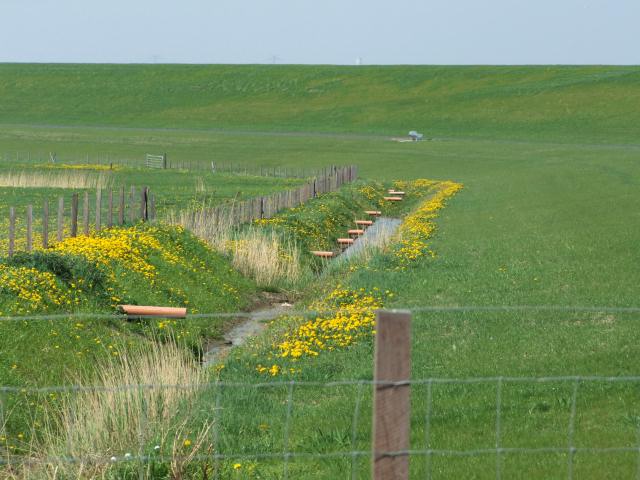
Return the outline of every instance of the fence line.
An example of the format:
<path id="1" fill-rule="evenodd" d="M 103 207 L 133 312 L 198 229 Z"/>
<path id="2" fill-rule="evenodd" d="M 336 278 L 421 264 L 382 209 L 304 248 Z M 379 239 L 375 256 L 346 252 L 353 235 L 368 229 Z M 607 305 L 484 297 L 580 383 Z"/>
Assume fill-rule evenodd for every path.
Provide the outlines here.
<path id="1" fill-rule="evenodd" d="M 286 458 L 301 459 L 331 459 L 347 457 L 366 457 L 371 456 L 372 452 L 367 450 L 341 450 L 330 452 L 276 452 L 248 453 L 244 452 L 165 456 L 161 455 L 152 455 L 102 456 L 79 457 L 57 456 L 50 456 L 42 458 L 27 458 L 17 455 L 12 456 L 15 460 L 0 457 L 0 465 L 14 465 L 18 464 L 31 465 L 48 464 L 54 462 L 77 463 L 85 463 L 91 465 L 141 462 L 145 463 L 154 462 L 169 462 L 173 460 L 188 460 L 203 461 L 231 459 L 236 460 L 282 459 Z M 481 456 L 501 454 L 545 454 L 560 453 L 565 454 L 576 453 L 640 453 L 640 447 L 570 447 L 508 447 L 497 449 L 492 448 L 461 450 L 449 449 L 410 449 L 398 451 L 385 451 L 380 453 L 390 457 L 429 456 L 427 455 L 458 457 Z"/>
<path id="2" fill-rule="evenodd" d="M 214 389 L 207 397 L 216 401 L 209 414 L 216 417 L 216 429 L 213 433 L 214 442 L 206 454 L 199 451 L 187 454 L 174 451 L 170 456 L 165 453 L 145 454 L 145 450 L 152 450 L 151 435 L 141 434 L 137 454 L 117 452 L 112 457 L 99 452 L 88 454 L 59 456 L 51 455 L 38 458 L 10 453 L 0 456 L 0 464 L 12 466 L 38 464 L 69 464 L 94 465 L 139 462 L 140 473 L 144 473 L 142 465 L 157 462 L 193 461 L 216 462 L 212 478 L 220 478 L 219 460 L 243 460 L 276 459 L 282 461 L 282 479 L 292 476 L 290 462 L 296 459 L 344 459 L 351 462 L 351 478 L 358 478 L 359 458 L 370 458 L 373 480 L 408 480 L 410 472 L 410 458 L 415 457 L 425 458 L 425 478 L 433 478 L 432 458 L 495 457 L 495 479 L 502 479 L 505 457 L 520 454 L 566 454 L 566 478 L 572 480 L 576 474 L 576 456 L 582 454 L 637 453 L 640 467 L 640 445 L 580 446 L 576 440 L 579 392 L 589 383 L 640 384 L 640 375 L 614 376 L 583 375 L 555 376 L 431 377 L 412 379 L 410 374 L 411 316 L 407 311 L 390 310 L 376 312 L 376 345 L 373 361 L 375 368 L 373 379 L 350 379 L 327 382 L 277 379 L 261 382 L 234 382 L 220 381 L 188 384 L 137 384 L 112 386 L 90 385 L 62 385 L 42 387 L 0 386 L 0 407 L 4 396 L 11 395 L 98 392 L 130 392 L 137 397 L 146 391 L 177 389 L 193 392 Z M 549 440 L 550 445 L 510 446 L 503 443 L 503 391 L 511 384 L 538 384 L 563 383 L 571 386 L 568 418 L 565 429 L 567 442 L 562 446 L 555 440 Z M 433 389 L 439 385 L 473 385 L 478 384 L 495 385 L 495 421 L 493 425 L 495 436 L 490 447 L 452 448 L 435 448 L 431 429 L 434 410 Z M 225 407 L 221 400 L 222 393 L 233 389 L 280 390 L 285 399 L 281 403 L 284 413 L 281 448 L 275 443 L 271 449 L 252 452 L 231 450 L 230 444 L 219 443 L 221 417 L 217 416 Z M 295 393 L 307 388 L 335 389 L 341 387 L 355 387 L 354 406 L 347 408 L 352 421 L 343 429 L 349 432 L 350 448 L 342 448 L 326 451 L 309 451 L 306 444 L 298 450 L 291 441 L 294 430 Z M 370 386 L 373 403 L 371 410 L 372 429 L 370 450 L 359 448 L 358 437 L 365 385 Z M 426 387 L 426 402 L 420 415 L 409 416 L 412 387 Z M 417 441 L 419 448 L 412 448 L 409 439 L 412 423 L 416 429 L 424 428 L 423 441 Z M 226 410 L 233 409 L 235 397 L 231 396 Z M 491 396 L 483 396 L 480 400 L 491 403 Z M 144 419 L 136 418 L 140 429 Z M 0 410 L 0 428 L 4 425 L 2 415 Z M 602 421 L 610 420 L 606 414 Z"/>
<path id="3" fill-rule="evenodd" d="M 358 176 L 357 165 L 350 166 L 334 166 L 327 170 L 327 174 L 310 180 L 306 183 L 294 189 L 277 192 L 270 195 L 255 197 L 249 200 L 220 205 L 212 208 L 203 208 L 186 212 L 180 212 L 179 223 L 188 228 L 193 229 L 199 224 L 232 226 L 252 222 L 256 220 L 271 218 L 284 208 L 292 208 L 320 195 L 338 190 L 345 184 L 356 180 Z"/>
<path id="4" fill-rule="evenodd" d="M 92 199 L 89 191 L 84 191 L 82 199 L 82 213 L 80 217 L 80 201 L 78 193 L 72 193 L 69 212 L 65 212 L 65 196 L 59 196 L 57 201 L 56 226 L 56 240 L 60 243 L 65 237 L 65 225 L 69 226 L 68 237 L 76 237 L 79 233 L 79 225 L 81 225 L 83 235 L 89 235 L 92 230 L 98 233 L 103 227 L 103 211 L 105 207 L 101 188 L 96 188 Z M 120 187 L 120 195 L 119 214 L 117 220 L 118 225 L 124 225 L 125 211 L 129 211 L 129 220 L 132 224 L 137 220 L 146 221 L 156 219 L 155 198 L 148 187 L 141 187 L 139 199 L 137 193 L 137 187 L 132 186 L 129 202 L 125 202 L 124 187 Z M 45 249 L 49 247 L 50 223 L 50 199 L 45 199 L 39 212 L 41 241 L 40 246 Z M 25 210 L 25 251 L 30 252 L 35 248 L 33 242 L 34 210 L 33 205 L 26 205 Z M 8 256 L 13 256 L 16 250 L 16 239 L 18 235 L 16 228 L 16 207 L 9 207 Z M 114 213 L 113 192 L 110 188 L 106 208 L 106 222 L 108 228 L 114 225 Z M 92 207 L 94 215 L 93 222 L 90 214 Z"/>
<path id="5" fill-rule="evenodd" d="M 318 381 L 288 380 L 276 380 L 268 382 L 231 382 L 219 381 L 204 383 L 163 384 L 140 384 L 120 385 L 116 387 L 107 387 L 99 385 L 79 385 L 75 384 L 38 387 L 28 387 L 0 386 L 0 393 L 22 393 L 33 394 L 75 392 L 119 392 L 153 390 L 201 390 L 214 388 L 249 389 L 276 389 L 290 386 L 292 384 L 299 387 L 330 388 L 364 385 L 387 388 L 413 386 L 460 385 L 495 384 L 502 386 L 509 383 L 526 384 L 569 383 L 573 384 L 580 383 L 640 383 L 640 375 L 609 376 L 593 375 L 570 375 L 566 376 L 505 376 L 483 377 L 433 377 L 396 381 L 353 379 L 322 382 Z"/>
<path id="6" fill-rule="evenodd" d="M 509 307 L 493 306 L 468 306 L 464 307 L 438 306 L 425 307 L 421 306 L 402 306 L 397 308 L 415 313 L 445 312 L 493 312 L 498 313 L 502 312 L 525 311 L 556 312 L 567 312 L 630 313 L 640 313 L 640 307 L 577 306 L 526 305 Z M 71 313 L 44 314 L 17 316 L 0 316 L 0 322 L 65 320 L 66 319 L 123 320 L 129 317 L 125 314 L 107 313 L 88 313 L 75 312 Z M 233 312 L 217 312 L 186 314 L 185 319 L 230 318 L 251 318 L 254 313 L 245 311 L 237 311 Z M 291 316 L 308 318 L 318 316 L 348 312 L 347 310 L 339 309 L 308 310 L 292 309 L 283 312 L 281 316 Z M 157 316 L 136 315 L 135 317 L 140 319 L 157 318 Z M 413 322 L 425 321 L 425 319 L 413 318 Z"/>
<path id="7" fill-rule="evenodd" d="M 357 180 L 357 166 L 335 167 L 326 170 L 326 175 L 314 178 L 296 189 L 287 190 L 215 207 L 180 213 L 180 223 L 187 227 L 197 224 L 205 219 L 209 223 L 224 222 L 231 225 L 237 225 L 251 222 L 258 219 L 270 218 L 283 209 L 299 205 L 322 194 L 338 190 L 343 184 Z M 89 191 L 84 191 L 81 206 L 78 193 L 72 193 L 69 220 L 65 221 L 65 200 L 63 196 L 58 197 L 56 240 L 60 242 L 65 238 L 64 226 L 67 222 L 70 227 L 69 236 L 74 237 L 78 235 L 79 225 L 83 235 L 90 235 L 92 225 L 95 232 L 100 231 L 103 226 L 103 213 L 106 213 L 106 223 L 109 228 L 114 225 L 114 214 L 117 213 L 117 225 L 124 225 L 127 211 L 130 224 L 138 220 L 144 221 L 156 219 L 156 204 L 155 197 L 148 187 L 131 186 L 127 196 L 125 187 L 119 188 L 119 205 L 114 205 L 114 191 L 109 189 L 107 205 L 104 205 L 102 188 L 97 188 L 91 200 Z M 45 198 L 41 212 L 41 246 L 46 249 L 49 245 L 49 200 Z M 8 256 L 11 257 L 16 252 L 16 207 L 9 207 Z M 26 205 L 26 241 L 25 250 L 29 252 L 33 250 L 33 205 Z M 90 217 L 92 207 L 94 214 L 93 223 Z"/>
<path id="8" fill-rule="evenodd" d="M 148 153 L 142 156 L 134 158 L 108 153 L 104 153 L 61 155 L 51 152 L 14 151 L 0 153 L 0 160 L 6 162 L 28 164 L 50 163 L 98 165 L 106 167 L 121 166 L 136 168 L 173 169 L 241 175 L 281 178 L 307 178 L 327 176 L 331 167 L 317 168 L 310 168 L 246 165 L 223 161 L 188 160 L 169 158 L 166 153 L 158 154 Z"/>

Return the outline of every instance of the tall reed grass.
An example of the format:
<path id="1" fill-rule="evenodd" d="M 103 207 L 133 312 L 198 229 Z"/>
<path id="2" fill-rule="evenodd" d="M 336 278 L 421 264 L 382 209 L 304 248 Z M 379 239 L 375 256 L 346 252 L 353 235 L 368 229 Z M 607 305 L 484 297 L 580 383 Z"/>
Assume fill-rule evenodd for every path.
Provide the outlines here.
<path id="1" fill-rule="evenodd" d="M 232 262 L 234 267 L 243 274 L 253 277 L 259 286 L 271 286 L 279 282 L 293 283 L 301 277 L 300 250 L 295 242 L 282 238 L 275 231 L 254 227 L 235 232 L 235 238 L 229 241 L 228 249 L 232 256 Z"/>
<path id="2" fill-rule="evenodd" d="M 91 172 L 75 170 L 67 171 L 51 171 L 47 172 L 27 171 L 13 171 L 0 174 L 0 187 L 39 188 L 85 189 L 102 188 L 109 188 L 112 184 L 112 178 L 109 172 Z"/>
<path id="3" fill-rule="evenodd" d="M 193 456 L 204 449 L 210 424 L 205 422 L 187 437 L 190 406 L 195 395 L 206 381 L 206 374 L 188 351 L 173 343 L 163 344 L 152 342 L 143 347 L 131 350 L 98 366 L 96 377 L 87 382 L 79 382 L 81 386 L 89 384 L 99 388 L 76 391 L 61 399 L 56 408 L 48 412 L 49 421 L 32 446 L 33 465 L 23 464 L 22 468 L 14 468 L 8 478 L 117 478 L 117 472 L 132 467 L 125 462 L 120 464 L 111 462 L 112 457 L 122 460 L 130 456 L 169 456 L 172 478 L 181 478 Z M 136 467 L 149 471 L 151 464 L 145 463 Z M 184 443 L 185 438 L 189 438 L 188 449 Z"/>
<path id="4" fill-rule="evenodd" d="M 259 286 L 270 287 L 285 283 L 289 284 L 298 281 L 303 274 L 300 259 L 301 253 L 297 244 L 293 241 L 282 237 L 274 231 L 260 227 L 247 225 L 240 227 L 235 220 L 236 211 L 231 206 L 227 209 L 209 209 L 204 207 L 197 210 L 169 212 L 167 216 L 169 223 L 181 225 L 191 231 L 210 245 L 213 249 L 230 256 L 234 267 L 241 272 L 255 279 Z"/>

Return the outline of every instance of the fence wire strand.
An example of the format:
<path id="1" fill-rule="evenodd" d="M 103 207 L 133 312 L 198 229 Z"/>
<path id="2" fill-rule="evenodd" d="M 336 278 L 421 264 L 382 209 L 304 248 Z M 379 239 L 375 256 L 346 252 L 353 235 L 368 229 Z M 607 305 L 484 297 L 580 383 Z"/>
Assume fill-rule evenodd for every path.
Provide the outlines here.
<path id="1" fill-rule="evenodd" d="M 372 452 L 368 450 L 345 450 L 330 452 L 289 452 L 285 455 L 281 452 L 269 452 L 251 453 L 237 452 L 221 454 L 168 455 L 130 455 L 117 457 L 95 456 L 87 457 L 51 456 L 39 458 L 28 458 L 18 455 L 8 455 L 0 458 L 0 465 L 7 464 L 39 465 L 56 463 L 83 464 L 94 465 L 137 462 L 147 463 L 154 462 L 165 462 L 191 460 L 199 461 L 226 460 L 295 459 L 335 459 L 348 458 L 354 455 L 360 457 L 372 457 Z M 558 446 L 559 447 L 504 447 L 500 449 L 500 454 L 514 455 L 529 454 L 533 455 L 556 454 L 568 454 L 572 451 L 576 454 L 597 454 L 638 453 L 640 449 L 636 447 L 575 447 L 571 448 Z M 496 448 L 462 450 L 446 449 L 384 451 L 376 452 L 377 455 L 389 457 L 415 457 L 429 455 L 444 457 L 457 457 L 496 456 Z"/>
<path id="2" fill-rule="evenodd" d="M 357 386 L 354 410 L 352 421 L 351 444 L 355 452 L 356 445 L 357 435 L 357 430 L 359 419 L 362 396 L 363 386 L 364 384 L 361 380 L 357 385 Z M 351 479 L 356 480 L 358 471 L 358 461 L 357 455 L 351 454 Z"/>
<path id="3" fill-rule="evenodd" d="M 219 439 L 221 411 L 222 391 L 223 387 L 218 380 L 214 385 L 216 385 L 215 408 L 214 412 L 212 428 L 212 432 L 213 448 L 217 450 L 219 443 Z M 213 477 L 215 480 L 219 479 L 220 460 L 216 457 L 214 460 Z"/>
<path id="4" fill-rule="evenodd" d="M 392 387 L 434 384 L 474 384 L 495 383 L 499 380 L 504 383 L 525 383 L 578 382 L 640 383 L 640 376 L 559 376 L 537 377 L 514 377 L 501 376 L 499 377 L 485 377 L 451 378 L 439 377 L 401 381 L 349 380 L 343 380 L 327 382 L 288 380 L 284 381 L 276 380 L 269 382 L 256 383 L 244 382 L 216 382 L 173 384 L 141 384 L 121 385 L 114 387 L 107 387 L 99 385 L 77 385 L 73 384 L 38 387 L 24 387 L 4 386 L 0 387 L 0 393 L 12 393 L 35 394 L 63 392 L 121 392 L 133 390 L 180 389 L 201 390 L 220 386 L 226 388 L 280 388 L 291 384 L 301 387 L 310 387 L 329 388 L 345 386 L 356 386 L 361 383 L 367 385 L 374 385 L 386 387 Z"/>
<path id="5" fill-rule="evenodd" d="M 432 397 L 432 387 L 433 383 L 430 379 L 427 383 L 426 402 L 425 431 L 426 469 L 425 467 L 427 480 L 431 480 L 432 476 L 431 466 L 431 455 L 430 451 L 431 437 L 430 439 L 431 431 L 432 407 L 433 400 Z"/>
<path id="6" fill-rule="evenodd" d="M 358 478 L 358 467 L 361 457 L 371 458 L 371 451 L 357 450 L 358 425 L 361 413 L 364 387 L 377 385 L 394 386 L 414 385 L 426 387 L 426 410 L 424 418 L 424 448 L 379 452 L 380 455 L 392 457 L 406 456 L 415 457 L 425 457 L 426 479 L 432 478 L 432 457 L 458 457 L 495 456 L 496 478 L 503 478 L 502 463 L 505 455 L 525 455 L 563 454 L 567 456 L 567 478 L 571 480 L 575 477 L 574 462 L 576 454 L 597 454 L 634 453 L 638 456 L 636 477 L 640 477 L 640 425 L 636 425 L 636 446 L 598 447 L 577 447 L 575 440 L 579 388 L 587 382 L 601 382 L 614 383 L 627 382 L 640 383 L 640 376 L 559 376 L 537 377 L 498 377 L 477 378 L 428 378 L 397 382 L 378 381 L 358 379 L 332 382 L 276 381 L 258 384 L 244 383 L 216 382 L 198 386 L 202 388 L 215 387 L 214 425 L 211 433 L 215 450 L 202 454 L 144 455 L 148 426 L 146 410 L 142 412 L 142 418 L 138 419 L 138 446 L 136 455 L 127 454 L 117 457 L 93 455 L 89 456 L 50 456 L 39 458 L 8 454 L 0 457 L 0 465 L 11 465 L 56 464 L 60 462 L 71 464 L 93 465 L 137 462 L 138 478 L 144 478 L 146 465 L 152 462 L 200 461 L 205 462 L 214 462 L 213 478 L 220 478 L 220 462 L 228 460 L 282 460 L 282 478 L 287 479 L 291 476 L 289 462 L 295 459 L 349 459 L 351 464 L 351 479 Z M 504 447 L 502 437 L 503 392 L 506 384 L 541 383 L 560 382 L 571 384 L 570 410 L 565 446 L 531 447 Z M 224 452 L 220 450 L 220 417 L 223 389 L 229 388 L 244 389 L 281 388 L 286 392 L 282 450 L 250 453 L 244 452 Z M 459 449 L 432 449 L 433 391 L 435 385 L 474 385 L 478 384 L 495 385 L 495 443 L 493 448 Z M 355 387 L 355 400 L 351 428 L 351 449 L 326 452 L 300 451 L 291 448 L 291 433 L 294 417 L 294 389 L 304 387 L 340 388 L 346 386 Z M 185 385 L 125 385 L 126 389 L 137 388 L 141 396 L 148 387 L 159 388 L 185 388 Z M 0 394 L 0 398 L 7 394 L 8 388 L 4 387 Z M 87 391 L 85 387 L 70 391 Z M 115 387 L 106 390 L 117 391 L 122 389 Z M 74 452 L 73 445 L 69 445 L 69 451 Z"/>
<path id="7" fill-rule="evenodd" d="M 350 479 L 357 479 L 362 458 L 371 458 L 371 451 L 357 449 L 359 429 L 366 386 L 414 386 L 426 388 L 424 413 L 424 448 L 378 453 L 390 457 L 404 456 L 424 457 L 425 479 L 430 480 L 434 474 L 434 457 L 456 457 L 495 456 L 495 479 L 500 480 L 505 476 L 506 456 L 522 454 L 531 455 L 556 454 L 566 455 L 567 475 L 568 480 L 575 478 L 576 455 L 626 453 L 637 455 L 636 478 L 640 480 L 640 417 L 635 417 L 635 446 L 580 447 L 576 445 L 576 430 L 578 410 L 578 395 L 587 383 L 640 383 L 640 375 L 613 376 L 593 375 L 567 375 L 560 376 L 427 377 L 395 382 L 364 379 L 348 379 L 325 382 L 275 379 L 256 383 L 250 382 L 215 381 L 202 383 L 164 384 L 137 384 L 112 386 L 71 384 L 23 387 L 7 385 L 0 387 L 0 436 L 5 434 L 7 395 L 95 392 L 126 392 L 135 391 L 142 396 L 148 391 L 169 389 L 203 391 L 211 389 L 213 407 L 210 437 L 213 445 L 207 454 L 145 455 L 149 439 L 148 405 L 143 401 L 143 412 L 138 421 L 138 435 L 137 454 L 115 457 L 108 456 L 52 456 L 36 458 L 14 454 L 0 455 L 0 465 L 65 463 L 74 464 L 107 464 L 137 461 L 137 476 L 143 479 L 148 462 L 204 461 L 213 463 L 212 479 L 220 479 L 225 467 L 220 463 L 229 460 L 282 460 L 282 478 L 287 479 L 292 475 L 291 461 L 298 459 L 343 459 L 350 463 Z M 504 393 L 507 384 L 543 384 L 556 382 L 571 386 L 568 422 L 566 428 L 566 444 L 536 447 L 510 447 L 505 445 L 503 426 L 505 419 Z M 493 385 L 495 389 L 495 440 L 492 448 L 453 449 L 434 448 L 434 388 L 446 385 Z M 223 394 L 229 389 L 249 389 L 253 391 L 281 389 L 286 393 L 281 449 L 259 452 L 225 452 L 221 445 L 223 408 Z M 292 440 L 295 415 L 294 408 L 294 391 L 307 388 L 330 389 L 351 386 L 354 391 L 350 433 L 351 449 L 325 452 L 298 451 Z M 640 307 L 620 307 L 530 305 L 526 306 L 473 306 L 411 307 L 407 309 L 414 313 L 461 312 L 585 312 L 640 313 Z M 125 315 L 76 313 L 17 317 L 0 317 L 0 321 L 26 321 L 79 319 L 112 320 L 125 320 Z M 213 312 L 187 315 L 187 319 L 225 319 L 251 317 L 251 312 Z M 281 315 L 309 317 L 341 312 L 341 309 L 318 311 L 291 309 Z M 70 435 L 68 448 L 71 455 L 75 448 Z"/>
<path id="8" fill-rule="evenodd" d="M 501 454 L 500 456 L 501 448 L 501 415 L 502 393 L 502 379 L 503 378 L 499 377 L 496 384 L 496 426 L 495 424 L 496 432 L 496 437 L 495 441 L 496 451 L 496 479 L 499 480 L 501 479 Z"/>
<path id="9" fill-rule="evenodd" d="M 284 480 L 288 480 L 288 467 L 290 454 L 289 449 L 289 434 L 293 405 L 293 392 L 295 381 L 290 381 L 288 384 L 286 408 L 286 416 L 283 434 L 283 458 L 284 462 L 283 469 L 283 476 Z"/>
<path id="10" fill-rule="evenodd" d="M 575 450 L 574 444 L 575 426 L 575 422 L 577 407 L 577 400 L 578 388 L 580 383 L 580 379 L 576 378 L 573 384 L 571 399 L 571 406 L 568 430 L 568 479 L 573 480 L 574 460 Z"/>
<path id="11" fill-rule="evenodd" d="M 638 455 L 636 473 L 636 480 L 640 480 L 640 417 L 636 416 L 636 434 L 637 438 L 636 441 L 638 448 Z"/>
<path id="12" fill-rule="evenodd" d="M 488 313 L 521 312 L 566 312 L 585 313 L 589 312 L 602 313 L 640 313 L 640 307 L 632 306 L 626 307 L 592 306 L 531 305 L 497 306 L 468 305 L 470 306 L 401 306 L 395 307 L 389 311 L 408 311 L 412 313 L 468 313 L 477 312 Z M 129 319 L 150 319 L 159 318 L 156 316 L 142 315 L 128 316 L 124 314 L 106 313 L 86 313 L 74 312 L 70 313 L 15 316 L 0 316 L 0 322 L 34 321 L 71 320 L 83 319 L 88 320 L 96 320 L 121 321 Z M 350 312 L 346 309 L 324 309 L 320 310 L 306 309 L 292 309 L 279 312 L 276 317 L 301 317 L 308 318 Z M 255 313 L 244 311 L 234 312 L 188 313 L 184 319 L 227 319 L 252 318 Z M 413 321 L 423 321 L 421 317 L 414 317 Z"/>

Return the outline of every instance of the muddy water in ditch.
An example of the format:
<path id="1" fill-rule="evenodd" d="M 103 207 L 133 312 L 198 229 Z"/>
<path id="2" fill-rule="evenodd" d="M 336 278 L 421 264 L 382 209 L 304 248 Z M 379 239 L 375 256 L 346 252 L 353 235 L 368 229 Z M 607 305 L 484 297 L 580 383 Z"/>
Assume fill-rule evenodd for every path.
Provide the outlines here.
<path id="1" fill-rule="evenodd" d="M 287 314 L 294 307 L 288 303 L 278 303 L 266 308 L 259 309 L 248 313 L 248 317 L 243 317 L 240 322 L 224 334 L 223 339 L 210 343 L 205 350 L 203 357 L 203 365 L 206 366 L 216 363 L 225 356 L 231 348 L 241 345 L 249 338 L 258 334 L 266 328 L 266 322 Z"/>
<path id="2" fill-rule="evenodd" d="M 259 309 L 249 313 L 247 317 L 242 317 L 236 325 L 224 334 L 224 339 L 209 343 L 203 356 L 203 365 L 205 366 L 213 364 L 221 360 L 231 348 L 243 344 L 249 338 L 258 334 L 265 329 L 267 322 L 286 314 L 292 310 L 292 305 L 286 302 L 282 303 L 272 303 L 270 307 Z M 339 256 L 342 260 L 346 260 L 360 253 L 368 248 L 387 243 L 395 234 L 401 222 L 398 218 L 383 218 L 378 219 L 354 244 Z"/>

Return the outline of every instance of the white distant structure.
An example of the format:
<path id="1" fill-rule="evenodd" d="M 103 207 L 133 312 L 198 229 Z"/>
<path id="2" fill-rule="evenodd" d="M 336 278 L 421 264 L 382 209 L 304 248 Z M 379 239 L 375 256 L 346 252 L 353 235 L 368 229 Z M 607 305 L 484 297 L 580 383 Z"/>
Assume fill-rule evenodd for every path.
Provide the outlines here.
<path id="1" fill-rule="evenodd" d="M 355 63 L 356 66 L 358 66 L 362 65 L 362 59 L 361 57 L 357 57 Z"/>
<path id="2" fill-rule="evenodd" d="M 408 135 L 413 141 L 419 141 L 423 140 L 424 135 L 415 131 L 410 131 Z"/>

